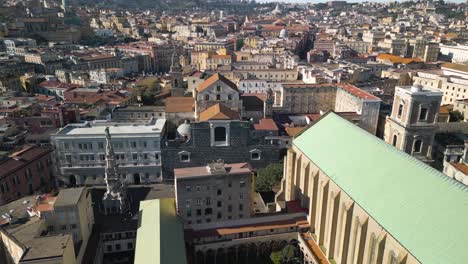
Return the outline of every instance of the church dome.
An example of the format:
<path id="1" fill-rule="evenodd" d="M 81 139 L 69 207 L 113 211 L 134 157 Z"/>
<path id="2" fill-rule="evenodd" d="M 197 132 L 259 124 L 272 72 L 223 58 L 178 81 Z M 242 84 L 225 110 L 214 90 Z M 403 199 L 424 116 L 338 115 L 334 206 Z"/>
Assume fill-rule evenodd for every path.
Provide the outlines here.
<path id="1" fill-rule="evenodd" d="M 191 126 L 188 120 L 182 124 L 178 126 L 177 131 L 178 136 L 181 138 L 189 139 L 191 136 Z"/>

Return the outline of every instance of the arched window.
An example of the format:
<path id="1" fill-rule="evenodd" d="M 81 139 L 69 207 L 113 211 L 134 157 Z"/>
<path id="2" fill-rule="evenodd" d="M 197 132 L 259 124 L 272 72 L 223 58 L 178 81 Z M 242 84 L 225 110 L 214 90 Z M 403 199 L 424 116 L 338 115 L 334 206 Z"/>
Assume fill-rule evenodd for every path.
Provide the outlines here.
<path id="1" fill-rule="evenodd" d="M 372 233 L 369 246 L 369 259 L 368 263 L 371 264 L 372 264 L 375 256 L 376 242 L 376 238 L 374 233 Z"/>
<path id="2" fill-rule="evenodd" d="M 392 250 L 389 255 L 390 255 L 389 259 L 390 258 L 388 263 L 391 264 L 397 264 L 397 258 L 394 252 Z"/>
<path id="3" fill-rule="evenodd" d="M 403 110 L 403 104 L 399 104 L 398 111 L 398 118 L 401 118 Z"/>
<path id="4" fill-rule="evenodd" d="M 215 135 L 214 136 L 216 142 L 221 142 L 226 141 L 226 128 L 224 127 L 216 127 L 214 130 Z"/>
<path id="5" fill-rule="evenodd" d="M 392 145 L 396 147 L 398 138 L 397 135 L 393 135 Z"/>
<path id="6" fill-rule="evenodd" d="M 209 100 L 209 95 L 205 95 L 205 100 Z"/>
<path id="7" fill-rule="evenodd" d="M 413 152 L 418 153 L 420 153 L 422 149 L 422 140 L 419 139 L 415 141 L 414 145 Z"/>
<path id="8" fill-rule="evenodd" d="M 230 93 L 228 96 L 228 100 L 232 100 L 232 95 Z"/>

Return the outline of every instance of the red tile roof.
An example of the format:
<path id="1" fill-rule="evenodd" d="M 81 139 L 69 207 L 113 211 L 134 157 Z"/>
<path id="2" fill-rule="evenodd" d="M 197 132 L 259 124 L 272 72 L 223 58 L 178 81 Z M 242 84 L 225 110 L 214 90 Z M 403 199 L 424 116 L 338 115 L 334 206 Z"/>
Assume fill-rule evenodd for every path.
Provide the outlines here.
<path id="1" fill-rule="evenodd" d="M 199 120 L 199 121 L 218 120 L 238 120 L 240 117 L 239 113 L 231 109 L 223 104 L 217 103 L 204 111 L 200 113 Z"/>
<path id="2" fill-rule="evenodd" d="M 236 85 L 231 81 L 222 75 L 218 73 L 216 73 L 207 79 L 197 87 L 197 91 L 199 91 L 199 92 L 204 90 L 213 84 L 218 81 L 220 81 L 224 83 L 233 89 L 237 91 L 238 89 Z"/>
<path id="3" fill-rule="evenodd" d="M 362 99 L 367 100 L 380 100 L 379 98 L 357 87 L 353 85 L 349 84 L 337 84 L 337 86 L 345 90 L 351 94 Z"/>
<path id="4" fill-rule="evenodd" d="M 195 101 L 193 97 L 168 97 L 166 100 L 166 112 L 169 113 L 194 112 L 194 107 Z"/>
<path id="5" fill-rule="evenodd" d="M 277 126 L 273 120 L 274 119 L 265 118 L 259 120 L 259 124 L 254 124 L 255 131 L 256 130 L 261 130 L 274 131 L 278 131 L 278 127 Z"/>

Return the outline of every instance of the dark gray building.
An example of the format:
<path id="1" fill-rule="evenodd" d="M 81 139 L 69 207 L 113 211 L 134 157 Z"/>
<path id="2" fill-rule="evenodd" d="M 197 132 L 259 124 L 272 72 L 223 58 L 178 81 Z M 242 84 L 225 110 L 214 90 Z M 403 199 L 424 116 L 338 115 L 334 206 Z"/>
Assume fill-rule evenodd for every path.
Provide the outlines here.
<path id="1" fill-rule="evenodd" d="M 247 162 L 255 169 L 264 167 L 272 163 L 277 163 L 281 160 L 280 151 L 280 147 L 276 139 L 267 140 L 263 137 L 259 136 L 254 136 L 254 129 L 252 123 L 248 121 L 230 120 L 211 120 L 206 122 L 184 123 L 177 128 L 177 138 L 172 140 L 167 138 L 162 145 L 163 174 L 166 179 L 172 179 L 174 173 L 174 169 L 200 166 L 204 166 L 209 163 L 219 159 L 223 160 L 227 163 L 236 163 Z"/>

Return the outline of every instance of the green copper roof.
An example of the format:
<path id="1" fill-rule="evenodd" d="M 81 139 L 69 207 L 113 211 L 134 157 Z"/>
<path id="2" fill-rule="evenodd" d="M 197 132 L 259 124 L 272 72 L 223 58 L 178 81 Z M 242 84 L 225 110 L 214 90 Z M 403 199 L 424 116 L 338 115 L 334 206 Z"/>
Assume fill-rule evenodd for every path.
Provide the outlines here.
<path id="1" fill-rule="evenodd" d="M 166 264 L 170 263 L 185 264 L 187 263 L 186 259 L 184 238 L 183 231 L 183 227 L 176 214 L 175 207 L 175 201 L 172 197 L 167 199 L 146 200 L 140 202 L 139 225 L 137 232 L 136 250 L 135 257 L 135 264 Z"/>
<path id="2" fill-rule="evenodd" d="M 422 263 L 427 264 L 451 264 L 468 263 L 468 252 L 466 248 L 468 243 L 468 189 L 463 185 L 453 180 L 423 163 L 379 139 L 331 112 L 323 117 L 293 140 L 293 144 L 299 149 L 361 207 Z"/>

